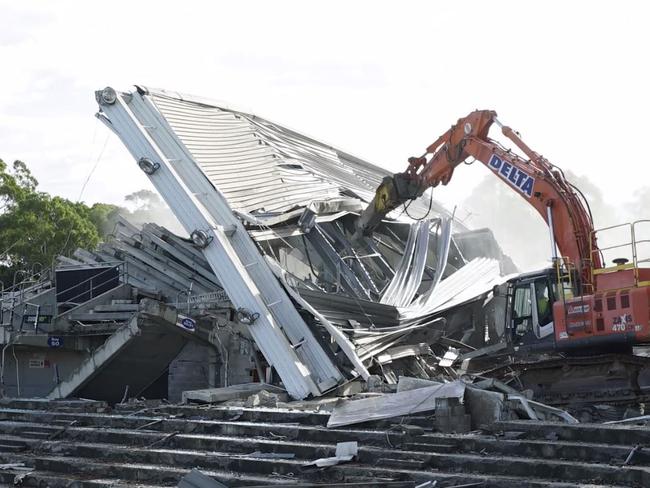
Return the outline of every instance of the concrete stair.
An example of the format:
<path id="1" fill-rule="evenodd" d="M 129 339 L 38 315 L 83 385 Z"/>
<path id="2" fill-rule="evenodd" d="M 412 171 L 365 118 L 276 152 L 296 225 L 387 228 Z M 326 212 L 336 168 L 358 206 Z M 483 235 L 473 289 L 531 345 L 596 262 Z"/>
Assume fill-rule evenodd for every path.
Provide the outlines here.
<path id="1" fill-rule="evenodd" d="M 175 328 L 131 314 L 131 320 L 108 337 L 102 346 L 96 349 L 72 374 L 57 385 L 46 398 L 53 399 L 66 398 L 72 396 L 108 401 L 114 403 L 118 402 L 125 396 L 136 397 L 163 374 L 171 361 L 175 358 L 188 340 L 179 333 L 173 333 Z"/>
<path id="2" fill-rule="evenodd" d="M 0 463 L 25 463 L 34 468 L 23 486 L 43 486 L 47 480 L 86 480 L 96 483 L 87 486 L 128 486 L 137 483 L 153 486 L 175 486 L 181 477 L 195 467 L 228 486 L 342 486 L 346 483 L 356 483 L 360 486 L 413 487 L 427 481 L 437 481 L 443 487 L 471 486 L 517 488 L 556 488 L 648 486 L 650 458 L 641 448 L 624 467 L 625 462 L 635 445 L 650 443 L 650 429 L 636 427 L 591 425 L 570 426 L 543 422 L 504 422 L 495 424 L 491 430 L 461 435 L 442 434 L 429 429 L 417 435 L 378 423 L 341 429 L 327 429 L 327 413 L 270 408 L 204 407 L 161 404 L 144 409 L 136 404 L 105 413 L 59 411 L 58 407 L 42 410 L 0 407 Z M 356 440 L 359 445 L 358 458 L 351 462 L 316 471 L 304 470 L 303 466 L 314 459 L 333 455 L 337 442 Z M 22 442 L 27 447 L 19 452 L 1 446 L 12 446 Z"/>

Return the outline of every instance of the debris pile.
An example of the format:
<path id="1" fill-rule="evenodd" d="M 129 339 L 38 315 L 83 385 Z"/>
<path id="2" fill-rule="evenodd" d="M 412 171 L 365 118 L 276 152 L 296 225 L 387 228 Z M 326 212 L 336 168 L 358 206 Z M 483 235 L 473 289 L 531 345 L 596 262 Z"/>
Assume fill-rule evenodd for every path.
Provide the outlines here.
<path id="1" fill-rule="evenodd" d="M 441 316 L 450 309 L 475 315 L 469 304 L 480 303 L 481 310 L 489 307 L 494 286 L 503 282 L 503 272 L 512 271 L 512 265 L 492 239 L 483 256 L 476 255 L 480 239 L 490 239 L 486 234 L 474 235 L 457 222 L 458 243 L 453 236 L 453 217 L 439 205 L 425 197 L 412 203 L 407 210 L 381 223 L 374 234 L 353 242 L 356 220 L 386 172 L 359 159 L 259 117 L 174 93 L 143 88 L 126 95 L 107 89 L 97 93 L 101 119 L 122 139 L 205 257 L 215 279 L 231 299 L 239 322 L 248 325 L 252 339 L 294 399 L 317 396 L 356 377 L 366 380 L 373 373 L 381 376 L 387 384 L 395 384 L 399 375 L 417 375 L 430 380 L 436 361 L 431 345 L 457 334 L 473 349 L 498 342 L 503 334 L 488 317 L 476 317 L 473 323 Z M 459 241 L 474 253 L 474 259 L 465 259 Z"/>

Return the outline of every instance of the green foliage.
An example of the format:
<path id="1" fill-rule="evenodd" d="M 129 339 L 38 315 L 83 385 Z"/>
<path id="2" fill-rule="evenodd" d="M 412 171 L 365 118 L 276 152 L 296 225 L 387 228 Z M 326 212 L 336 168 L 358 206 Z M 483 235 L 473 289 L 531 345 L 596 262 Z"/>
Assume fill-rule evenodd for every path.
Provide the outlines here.
<path id="1" fill-rule="evenodd" d="M 38 267 L 50 267 L 58 254 L 68 255 L 78 247 L 91 248 L 96 246 L 104 232 L 111 213 L 117 211 L 117 207 L 98 203 L 91 208 L 82 203 L 77 203 L 37 190 L 38 183 L 24 163 L 16 160 L 11 169 L 0 159 L 0 278 L 7 287 L 13 282 L 15 271 Z"/>
<path id="2" fill-rule="evenodd" d="M 113 232 L 116 221 L 119 214 L 124 213 L 125 209 L 115 205 L 102 203 L 95 203 L 89 210 L 89 218 L 102 237 L 105 237 Z"/>
<path id="3" fill-rule="evenodd" d="M 138 225 L 148 222 L 154 222 L 182 232 L 178 223 L 157 194 L 149 190 L 141 190 L 126 196 L 125 201 L 133 210 L 110 204 L 98 203 L 90 206 L 38 191 L 38 183 L 24 162 L 15 161 L 11 167 L 0 159 L 0 279 L 6 288 L 11 286 L 17 271 L 26 271 L 50 267 L 58 255 L 70 255 L 78 248 L 93 249 L 105 237 L 112 234 L 119 216 L 123 215 L 132 223 Z"/>

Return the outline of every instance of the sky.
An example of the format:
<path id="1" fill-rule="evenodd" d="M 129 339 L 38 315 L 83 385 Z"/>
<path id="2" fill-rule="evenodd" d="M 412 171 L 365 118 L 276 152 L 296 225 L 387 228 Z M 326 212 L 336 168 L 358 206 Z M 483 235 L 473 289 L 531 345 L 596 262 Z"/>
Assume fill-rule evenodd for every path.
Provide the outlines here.
<path id="1" fill-rule="evenodd" d="M 650 108 L 648 54 L 650 38 L 648 1 L 466 1 L 458 2 L 307 1 L 112 2 L 0 0 L 0 159 L 26 161 L 44 190 L 76 201 L 122 203 L 124 195 L 151 186 L 117 138 L 95 119 L 94 91 L 108 85 L 123 90 L 137 84 L 204 96 L 252 111 L 396 172 L 405 168 L 407 157 L 418 154 L 460 117 L 477 108 L 497 110 L 500 120 L 519 131 L 527 143 L 549 160 L 598 186 L 612 206 L 626 203 L 648 183 L 648 155 L 646 150 Z M 436 197 L 451 208 L 470 197 L 488 171 L 479 165 L 459 168 L 449 187 L 436 190 Z"/>

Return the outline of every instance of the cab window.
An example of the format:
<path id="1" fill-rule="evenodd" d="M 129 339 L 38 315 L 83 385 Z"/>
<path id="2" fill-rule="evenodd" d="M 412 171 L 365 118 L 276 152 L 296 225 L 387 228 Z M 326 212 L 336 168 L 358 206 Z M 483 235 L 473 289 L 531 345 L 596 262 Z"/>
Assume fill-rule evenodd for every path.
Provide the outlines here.
<path id="1" fill-rule="evenodd" d="M 513 318 L 514 332 L 519 335 L 522 335 L 532 328 L 532 312 L 531 291 L 530 284 L 515 288 L 513 311 Z"/>
<path id="2" fill-rule="evenodd" d="M 548 324 L 552 321 L 552 312 L 550 292 L 547 279 L 542 280 L 537 280 L 535 284 L 536 301 L 539 326 L 544 326 Z"/>

